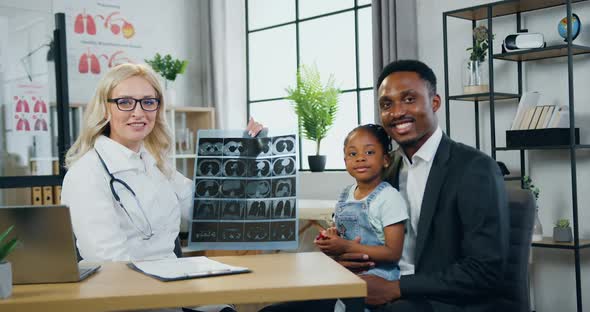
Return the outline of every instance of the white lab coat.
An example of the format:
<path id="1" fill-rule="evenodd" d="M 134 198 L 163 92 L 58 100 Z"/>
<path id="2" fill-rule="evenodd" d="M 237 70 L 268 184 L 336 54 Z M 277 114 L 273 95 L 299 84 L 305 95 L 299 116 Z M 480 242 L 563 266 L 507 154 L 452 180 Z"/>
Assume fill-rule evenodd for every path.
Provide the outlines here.
<path id="1" fill-rule="evenodd" d="M 192 182 L 177 171 L 169 178 L 160 171 L 153 156 L 143 147 L 136 153 L 105 136 L 100 136 L 95 143 L 95 148 L 89 151 L 73 164 L 65 176 L 62 189 L 62 203 L 70 207 L 73 227 L 77 240 L 77 246 L 83 259 L 90 262 L 140 260 L 174 257 L 174 242 L 179 232 L 182 213 L 183 220 L 188 220 L 193 204 L 192 197 Z M 135 226 L 115 200 L 109 186 L 110 177 L 100 162 L 96 152 L 100 153 L 110 172 L 117 178 L 128 184 L 134 191 L 151 225 L 154 236 L 144 241 L 144 235 Z M 117 184 L 116 189 L 135 224 L 145 233 L 149 233 L 149 228 L 142 213 L 138 210 L 132 195 Z"/>

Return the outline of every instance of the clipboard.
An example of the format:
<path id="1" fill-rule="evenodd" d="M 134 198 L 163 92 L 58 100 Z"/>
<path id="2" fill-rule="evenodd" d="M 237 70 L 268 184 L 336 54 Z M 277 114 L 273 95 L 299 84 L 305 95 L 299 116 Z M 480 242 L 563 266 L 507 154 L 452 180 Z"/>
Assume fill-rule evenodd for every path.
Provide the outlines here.
<path id="1" fill-rule="evenodd" d="M 173 258 L 156 260 L 136 261 L 128 263 L 127 267 L 151 277 L 165 282 L 207 277 L 238 274 L 251 272 L 249 268 L 231 266 L 208 258 L 203 256 L 197 257 Z"/>

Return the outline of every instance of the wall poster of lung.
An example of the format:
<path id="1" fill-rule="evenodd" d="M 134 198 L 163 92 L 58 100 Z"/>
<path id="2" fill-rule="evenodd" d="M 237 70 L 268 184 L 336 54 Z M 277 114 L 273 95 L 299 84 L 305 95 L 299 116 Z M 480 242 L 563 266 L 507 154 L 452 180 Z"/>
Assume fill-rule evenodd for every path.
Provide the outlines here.
<path id="1" fill-rule="evenodd" d="M 298 228 L 296 200 L 298 186 L 297 169 L 297 135 L 280 133 L 272 136 L 268 134 L 261 137 L 251 138 L 242 131 L 230 130 L 200 130 L 198 134 L 194 181 L 195 195 L 189 237 L 189 250 L 220 249 L 257 250 L 274 249 L 296 249 L 298 245 Z"/>

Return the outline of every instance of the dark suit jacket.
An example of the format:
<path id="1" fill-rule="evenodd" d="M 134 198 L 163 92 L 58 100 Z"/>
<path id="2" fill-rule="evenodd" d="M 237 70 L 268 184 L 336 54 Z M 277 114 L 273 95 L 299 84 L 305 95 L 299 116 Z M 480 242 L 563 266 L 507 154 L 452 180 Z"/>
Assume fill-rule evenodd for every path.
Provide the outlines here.
<path id="1" fill-rule="evenodd" d="M 425 299 L 431 302 L 435 311 L 494 311 L 501 292 L 498 288 L 501 282 L 508 251 L 509 231 L 507 200 L 504 182 L 499 168 L 493 159 L 477 150 L 453 141 L 444 134 L 432 163 L 425 189 L 418 226 L 415 254 L 415 274 L 401 277 L 400 284 L 402 298 L 413 299 Z M 395 187 L 399 187 L 399 167 L 394 166 L 387 173 L 388 181 Z M 398 155 L 397 164 L 403 163 Z"/>

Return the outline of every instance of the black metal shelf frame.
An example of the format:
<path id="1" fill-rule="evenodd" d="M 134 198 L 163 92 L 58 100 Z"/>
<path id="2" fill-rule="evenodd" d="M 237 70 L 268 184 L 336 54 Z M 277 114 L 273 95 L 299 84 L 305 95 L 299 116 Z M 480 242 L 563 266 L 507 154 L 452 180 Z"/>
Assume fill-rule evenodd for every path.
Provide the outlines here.
<path id="1" fill-rule="evenodd" d="M 572 3 L 583 2 L 588 0 L 506 0 L 447 12 L 443 12 L 443 47 L 445 86 L 445 93 L 449 95 L 449 84 L 448 39 L 447 18 L 453 17 L 472 21 L 472 28 L 476 28 L 476 20 L 487 20 L 489 42 L 493 41 L 493 17 L 516 15 L 516 31 L 521 30 L 521 12 L 527 12 L 565 5 L 567 20 L 567 43 L 562 45 L 516 52 L 494 54 L 493 43 L 489 45 L 487 54 L 494 57 L 488 57 L 489 77 L 489 92 L 484 94 L 449 96 L 445 99 L 446 125 L 447 134 L 451 137 L 450 120 L 450 101 L 473 101 L 475 113 L 476 147 L 480 149 L 479 132 L 479 101 L 489 101 L 490 115 L 491 156 L 496 160 L 496 151 L 519 151 L 520 155 L 521 181 L 525 174 L 525 150 L 568 150 L 570 154 L 570 165 L 571 173 L 573 228 L 574 240 L 571 245 L 544 243 L 533 243 L 532 247 L 546 248 L 569 249 L 574 250 L 574 256 L 576 291 L 576 306 L 578 312 L 582 312 L 582 300 L 580 254 L 581 249 L 590 247 L 590 243 L 581 243 L 579 235 L 577 173 L 576 150 L 590 148 L 589 144 L 575 144 L 575 120 L 573 62 L 573 55 L 590 54 L 590 47 L 573 44 L 571 31 Z M 553 58 L 556 57 L 567 57 L 569 111 L 570 129 L 570 145 L 509 148 L 496 146 L 495 127 L 495 102 L 507 94 L 496 92 L 494 86 L 494 59 L 513 61 L 517 63 L 518 87 L 518 95 L 523 94 L 522 77 L 522 62 Z M 507 180 L 519 180 L 512 177 Z M 517 98 L 516 93 L 513 98 Z"/>
<path id="2" fill-rule="evenodd" d="M 360 124 L 361 120 L 361 92 L 366 91 L 373 90 L 373 87 L 360 87 L 360 80 L 359 49 L 359 33 L 358 16 L 359 10 L 363 9 L 370 8 L 371 4 L 358 5 L 358 0 L 355 0 L 352 7 L 327 13 L 304 18 L 300 18 L 299 7 L 299 0 L 295 0 L 295 19 L 287 22 L 277 24 L 254 29 L 249 29 L 249 0 L 245 0 L 245 11 L 246 63 L 246 91 L 247 121 L 250 117 L 250 104 L 257 103 L 284 100 L 284 97 L 258 99 L 254 100 L 250 99 L 250 71 L 249 54 L 250 42 L 249 35 L 253 33 L 291 25 L 295 25 L 296 47 L 296 67 L 300 68 L 300 24 L 299 23 L 349 12 L 354 12 L 354 26 L 355 48 L 355 68 L 356 88 L 342 90 L 341 93 L 356 93 L 357 117 L 357 123 Z M 309 171 L 302 168 L 303 166 L 303 159 L 299 156 L 299 165 L 300 171 Z M 299 140 L 299 150 L 301 156 L 302 146 L 302 140 Z M 327 169 L 324 171 L 344 171 L 344 169 Z"/>
<path id="3" fill-rule="evenodd" d="M 58 149 L 59 175 L 21 176 L 0 176 L 0 189 L 11 188 L 22 188 L 36 186 L 56 186 L 61 185 L 66 171 L 63 165 L 65 162 L 65 154 L 70 145 L 69 114 L 69 95 L 68 86 L 67 63 L 66 30 L 65 13 L 55 13 L 55 30 L 53 31 L 54 53 L 56 88 L 57 132 L 58 131 L 57 141 Z"/>

